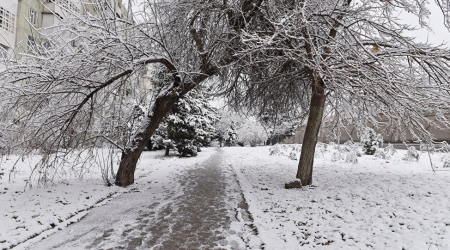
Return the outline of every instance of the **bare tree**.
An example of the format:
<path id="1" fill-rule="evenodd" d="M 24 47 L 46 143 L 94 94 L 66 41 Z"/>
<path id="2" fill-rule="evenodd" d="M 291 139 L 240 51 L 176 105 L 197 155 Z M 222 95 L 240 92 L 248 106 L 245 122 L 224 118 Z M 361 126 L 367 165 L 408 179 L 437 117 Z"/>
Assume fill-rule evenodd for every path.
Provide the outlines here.
<path id="1" fill-rule="evenodd" d="M 67 159 L 75 159 L 67 164 L 83 166 L 97 148 L 106 147 L 120 150 L 122 154 L 115 181 L 116 185 L 125 186 L 132 184 L 137 162 L 146 144 L 162 119 L 177 100 L 199 84 L 219 72 L 221 65 L 230 64 L 235 58 L 229 49 L 239 38 L 238 33 L 253 16 L 263 1 L 228 1 L 181 0 L 177 1 L 149 1 L 143 4 L 144 10 L 136 15 L 135 20 L 117 18 L 113 9 L 103 5 L 100 1 L 84 7 L 92 11 L 82 15 L 75 13 L 61 21 L 60 25 L 47 30 L 36 29 L 36 43 L 26 51 L 17 51 L 18 57 L 8 64 L 8 69 L 0 73 L 2 108 L 1 120 L 2 140 L 9 149 L 27 155 L 38 149 L 44 155 L 36 169 L 45 181 L 58 174 L 57 167 Z M 129 96 L 140 86 L 137 82 L 139 72 L 149 64 L 162 64 L 172 73 L 172 82 L 158 92 L 148 111 L 137 126 L 132 124 L 138 122 Z"/>
<path id="2" fill-rule="evenodd" d="M 444 16 L 444 24 L 450 31 L 450 1 L 448 0 L 436 0 L 436 2 L 439 6 Z"/>
<path id="3" fill-rule="evenodd" d="M 435 126 L 450 127 L 445 115 L 448 110 L 449 52 L 442 48 L 416 43 L 401 32 L 412 29 L 396 18 L 395 11 L 402 10 L 415 14 L 422 26 L 428 13 L 424 3 L 412 0 L 368 1 L 335 0 L 319 1 L 292 0 L 286 1 L 241 0 L 229 1 L 209 0 L 147 1 L 134 20 L 118 18 L 112 9 L 94 3 L 95 12 L 79 15 L 75 13 L 63 20 L 59 26 L 44 30 L 37 30 L 36 43 L 26 52 L 17 51 L 18 58 L 8 64 L 7 70 L 0 73 L 2 143 L 10 150 L 21 150 L 21 154 L 31 154 L 38 148 L 44 156 L 37 170 L 47 179 L 69 155 L 76 156 L 72 166 L 85 164 L 89 154 L 102 147 L 118 149 L 122 154 L 115 181 L 118 186 L 132 185 L 137 162 L 146 144 L 162 119 L 180 97 L 214 75 L 220 75 L 226 84 L 222 93 L 232 97 L 236 104 L 257 107 L 260 113 L 281 111 L 302 116 L 308 115 L 308 124 L 297 175 L 305 186 L 311 183 L 314 150 L 317 136 L 325 108 L 341 126 L 352 123 L 361 126 L 369 123 L 414 134 L 418 137 L 431 137 L 422 124 L 432 122 L 424 116 L 425 112 L 434 112 L 439 119 Z M 149 64 L 163 64 L 171 73 L 173 80 L 156 95 L 146 115 L 138 120 L 129 96 L 137 90 L 138 73 Z M 380 125 L 380 118 L 389 121 Z"/>
<path id="4" fill-rule="evenodd" d="M 428 28 L 425 20 L 429 14 L 425 2 L 403 0 L 377 1 L 328 0 L 324 1 L 293 0 L 293 1 L 267 1 L 259 14 L 266 27 L 264 31 L 247 29 L 242 35 L 242 45 L 237 53 L 240 59 L 231 73 L 233 79 L 221 89 L 224 93 L 228 93 L 235 105 L 244 105 L 259 112 L 288 112 L 301 117 L 307 114 L 308 118 L 297 175 L 303 185 L 311 185 L 312 178 L 314 154 L 318 133 L 326 110 L 328 117 L 333 117 L 336 130 L 349 125 L 354 125 L 360 128 L 370 125 L 380 127 L 386 132 L 391 133 L 395 132 L 399 138 L 405 138 L 407 133 L 424 140 L 432 140 L 433 136 L 425 129 L 429 124 L 444 129 L 449 129 L 450 123 L 446 116 L 450 109 L 450 51 L 444 47 L 418 43 L 411 37 L 406 36 L 403 32 L 417 29 L 401 22 L 397 16 L 400 11 L 409 12 L 416 16 L 422 26 Z M 437 121 L 432 121 L 425 116 L 431 113 L 436 114 Z"/>

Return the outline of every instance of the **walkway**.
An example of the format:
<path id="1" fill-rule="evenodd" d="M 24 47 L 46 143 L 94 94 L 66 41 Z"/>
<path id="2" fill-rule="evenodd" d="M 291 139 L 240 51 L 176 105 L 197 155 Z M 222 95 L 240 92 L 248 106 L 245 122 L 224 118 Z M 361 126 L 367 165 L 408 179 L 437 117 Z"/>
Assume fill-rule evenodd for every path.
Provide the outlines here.
<path id="1" fill-rule="evenodd" d="M 193 166 L 186 166 L 182 168 L 177 168 L 155 177 L 154 181 L 143 187 L 139 191 L 122 195 L 106 205 L 92 210 L 83 220 L 64 229 L 31 247 L 30 249 L 124 249 L 130 250 L 139 249 L 153 249 L 157 250 L 176 249 L 245 249 L 248 236 L 255 233 L 251 228 L 252 222 L 235 175 L 230 166 L 223 166 L 221 149 L 217 148 L 215 153 L 206 161 Z"/>

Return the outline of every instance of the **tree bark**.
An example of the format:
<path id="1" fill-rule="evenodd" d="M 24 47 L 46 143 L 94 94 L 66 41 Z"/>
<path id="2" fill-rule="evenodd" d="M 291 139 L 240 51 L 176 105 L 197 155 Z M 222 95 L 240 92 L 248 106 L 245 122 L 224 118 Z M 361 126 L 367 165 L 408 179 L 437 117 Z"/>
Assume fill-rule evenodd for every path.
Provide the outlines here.
<path id="1" fill-rule="evenodd" d="M 143 62 L 144 64 L 153 63 L 162 63 L 173 73 L 174 81 L 173 87 L 168 91 L 166 95 L 158 96 L 152 109 L 153 113 L 148 116 L 142 123 L 140 128 L 127 145 L 122 154 L 120 165 L 116 177 L 115 184 L 124 187 L 134 183 L 134 174 L 138 160 L 146 144 L 157 127 L 165 115 L 172 107 L 177 100 L 200 83 L 218 72 L 218 68 L 215 66 L 217 62 L 212 63 L 208 61 L 204 49 L 204 45 L 197 33 L 196 29 L 192 27 L 197 17 L 194 17 L 190 23 L 190 30 L 193 39 L 201 56 L 202 63 L 200 71 L 202 74 L 195 76 L 187 83 L 181 83 L 181 78 L 175 66 L 166 59 L 149 59 Z M 254 1 L 247 1 L 243 3 L 244 17 L 246 22 L 242 22 L 232 27 L 239 32 L 255 15 L 262 4 L 263 0 L 257 0 L 255 4 Z M 224 59 L 224 66 L 237 58 L 232 57 Z M 229 14 L 230 22 L 237 13 L 230 12 Z M 251 9 L 247 7 L 252 6 Z"/>
<path id="2" fill-rule="evenodd" d="M 147 117 L 141 123 L 140 127 L 127 145 L 122 153 L 121 160 L 118 171 L 116 175 L 115 184 L 124 187 L 134 183 L 134 174 L 138 160 L 147 143 L 158 126 L 166 114 L 179 99 L 196 86 L 217 72 L 217 68 L 209 63 L 201 70 L 202 74 L 193 77 L 185 82 L 181 83 L 181 79 L 175 72 L 174 74 L 175 82 L 167 89 L 162 91 L 157 97 Z"/>
<path id="3" fill-rule="evenodd" d="M 170 147 L 168 146 L 166 146 L 165 151 L 165 156 L 169 156 L 170 152 Z"/>
<path id="4" fill-rule="evenodd" d="M 134 183 L 134 174 L 136 166 L 141 154 L 150 138 L 167 112 L 171 109 L 174 103 L 178 100 L 178 96 L 168 95 L 157 99 L 153 107 L 153 114 L 149 115 L 142 123 L 140 127 L 128 144 L 122 153 L 121 160 L 115 181 L 116 185 L 124 187 Z"/>
<path id="5" fill-rule="evenodd" d="M 309 115 L 305 133 L 302 146 L 301 154 L 298 167 L 298 171 L 296 177 L 300 179 L 303 186 L 312 184 L 313 163 L 314 159 L 315 147 L 317 142 L 317 138 L 323 115 L 326 98 L 323 84 L 319 87 L 315 87 L 311 99 Z"/>

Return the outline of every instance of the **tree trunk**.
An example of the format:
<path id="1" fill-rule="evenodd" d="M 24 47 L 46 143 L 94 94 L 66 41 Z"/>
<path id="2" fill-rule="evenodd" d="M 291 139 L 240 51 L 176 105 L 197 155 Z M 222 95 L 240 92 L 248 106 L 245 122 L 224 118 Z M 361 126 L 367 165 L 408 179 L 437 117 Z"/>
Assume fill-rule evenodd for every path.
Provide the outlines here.
<path id="1" fill-rule="evenodd" d="M 165 115 L 171 108 L 176 101 L 177 101 L 179 97 L 167 96 L 161 100 L 157 100 L 153 108 L 153 115 L 150 115 L 142 122 L 140 127 L 133 137 L 127 145 L 125 149 L 122 153 L 121 161 L 117 173 L 115 181 L 116 185 L 124 187 L 134 183 L 134 174 L 136 167 L 136 165 L 144 148 L 145 148 L 146 144 L 154 132 Z"/>
<path id="2" fill-rule="evenodd" d="M 172 87 L 166 91 L 164 95 L 159 94 L 152 108 L 153 113 L 148 116 L 141 124 L 141 126 L 127 145 L 122 154 L 120 165 L 116 177 L 115 184 L 119 186 L 127 186 L 134 183 L 134 174 L 138 160 L 146 144 L 167 112 L 171 109 L 175 102 L 189 91 L 209 77 L 218 73 L 218 68 L 215 66 L 217 62 L 212 63 L 207 61 L 205 53 L 200 71 L 202 74 L 192 77 L 192 81 L 187 82 L 183 82 L 174 65 L 166 59 L 150 59 L 143 62 L 144 64 L 155 63 L 162 63 L 172 72 L 175 81 Z M 246 26 L 243 26 L 253 18 L 264 1 L 259 0 L 255 3 L 252 1 L 245 1 L 243 7 L 245 20 L 232 28 L 238 31 Z M 199 38 L 196 29 L 191 29 L 190 31 L 200 53 L 204 53 L 202 41 Z M 224 65 L 229 63 L 237 58 L 232 57 L 224 60 Z M 235 14 L 230 12 L 229 17 L 231 22 Z M 243 14 L 239 12 L 239 17 Z M 247 7 L 252 6 L 251 9 Z"/>
<path id="3" fill-rule="evenodd" d="M 298 167 L 298 171 L 296 177 L 300 179 L 302 186 L 308 185 L 312 185 L 312 177 L 315 148 L 317 141 L 318 134 L 321 123 L 323 116 L 324 108 L 326 99 L 324 87 L 317 87 L 313 90 L 313 94 L 311 98 L 310 108 L 308 120 L 304 137 L 302 147 L 301 154 Z"/>
<path id="4" fill-rule="evenodd" d="M 169 87 L 161 91 L 158 95 L 148 115 L 141 123 L 140 127 L 130 140 L 122 153 L 121 160 L 118 171 L 116 175 L 115 184 L 124 187 L 134 183 L 134 174 L 138 160 L 147 143 L 158 126 L 166 114 L 178 100 L 197 85 L 216 73 L 217 73 L 217 69 L 213 64 L 208 64 L 200 71 L 204 73 L 190 78 L 193 80 L 185 80 L 182 84 L 180 77 L 174 73 L 175 82 Z M 173 73 L 172 68 L 168 67 Z"/>
<path id="5" fill-rule="evenodd" d="M 170 147 L 168 146 L 166 146 L 165 151 L 165 156 L 169 156 L 170 151 Z"/>

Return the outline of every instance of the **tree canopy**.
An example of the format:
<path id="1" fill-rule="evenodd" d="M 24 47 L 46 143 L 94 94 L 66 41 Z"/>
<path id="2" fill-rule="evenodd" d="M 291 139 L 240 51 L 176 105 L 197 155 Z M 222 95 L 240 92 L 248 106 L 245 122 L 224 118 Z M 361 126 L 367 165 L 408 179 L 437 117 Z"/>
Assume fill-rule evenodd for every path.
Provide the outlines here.
<path id="1" fill-rule="evenodd" d="M 244 107 L 258 115 L 287 116 L 308 119 L 297 177 L 301 179 L 303 185 L 311 184 L 314 151 L 317 137 L 324 115 L 333 118 L 335 131 L 350 124 L 362 127 L 370 124 L 381 127 L 387 132 L 396 132 L 400 138 L 407 133 L 432 141 L 432 135 L 424 128 L 430 124 L 445 129 L 450 128 L 450 123 L 446 116 L 449 110 L 450 52 L 446 48 L 416 42 L 404 32 L 416 29 L 403 23 L 397 16 L 400 11 L 408 12 L 415 16 L 422 26 L 427 27 L 426 19 L 429 14 L 425 2 L 410 0 L 373 1 L 369 0 L 329 0 L 321 1 L 299 0 L 231 0 L 179 0 L 175 1 L 150 1 L 143 3 L 143 9 L 134 20 L 118 18 L 112 10 L 98 6 L 97 13 L 73 14 L 51 29 L 37 30 L 38 38 L 28 51 L 17 51 L 17 57 L 8 59 L 6 70 L 0 73 L 1 119 L 2 140 L 7 148 L 28 154 L 39 148 L 45 156 L 38 168 L 47 169 L 69 154 L 77 154 L 107 145 L 123 152 L 115 183 L 121 186 L 133 184 L 136 164 L 147 143 L 163 118 L 180 98 L 200 84 L 213 79 L 221 79 L 212 85 L 217 94 L 224 96 L 236 107 Z M 170 73 L 171 80 L 159 91 L 145 116 L 126 135 L 116 136 L 136 116 L 126 102 L 129 94 L 139 86 L 137 78 L 144 67 L 156 63 L 163 65 Z M 442 9 L 448 20 L 448 1 L 438 1 Z M 426 118 L 429 113 L 436 114 L 437 122 Z"/>

